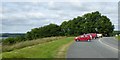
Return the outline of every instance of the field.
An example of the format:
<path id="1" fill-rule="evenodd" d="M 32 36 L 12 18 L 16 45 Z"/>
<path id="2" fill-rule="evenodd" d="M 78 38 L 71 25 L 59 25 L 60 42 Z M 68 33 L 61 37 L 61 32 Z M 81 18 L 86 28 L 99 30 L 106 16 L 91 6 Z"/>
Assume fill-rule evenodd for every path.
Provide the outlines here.
<path id="1" fill-rule="evenodd" d="M 59 40 L 54 40 L 50 42 L 42 43 L 44 44 L 39 44 L 31 46 L 29 46 L 24 48 L 18 49 L 8 52 L 3 52 L 2 55 L 3 58 L 54 58 L 58 57 L 59 53 L 59 52 L 63 46 L 73 41 L 73 37 L 65 37 L 67 38 L 57 39 Z M 67 51 L 67 47 L 64 47 L 63 51 L 64 49 L 64 54 L 66 49 Z M 65 57 L 65 54 L 64 55 Z"/>

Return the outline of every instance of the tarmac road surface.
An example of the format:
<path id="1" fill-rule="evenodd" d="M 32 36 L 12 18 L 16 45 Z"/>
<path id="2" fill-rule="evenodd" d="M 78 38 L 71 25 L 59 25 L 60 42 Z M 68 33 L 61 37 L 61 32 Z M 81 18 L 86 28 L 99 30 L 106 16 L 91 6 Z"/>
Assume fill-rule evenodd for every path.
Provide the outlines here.
<path id="1" fill-rule="evenodd" d="M 118 51 L 118 44 L 118 40 L 117 40 L 113 37 L 105 37 L 101 38 L 95 39 L 90 42 L 74 42 L 68 49 L 66 58 L 118 58 L 118 52 L 119 50 L 120 51 L 119 49 Z"/>

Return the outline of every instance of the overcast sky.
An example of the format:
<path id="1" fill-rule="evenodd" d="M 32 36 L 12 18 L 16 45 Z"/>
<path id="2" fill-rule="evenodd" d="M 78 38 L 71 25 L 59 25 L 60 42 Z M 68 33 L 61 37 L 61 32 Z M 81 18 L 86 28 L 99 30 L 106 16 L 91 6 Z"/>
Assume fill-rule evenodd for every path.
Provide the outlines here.
<path id="1" fill-rule="evenodd" d="M 34 28 L 39 27 L 50 24 L 50 23 L 54 23 L 58 25 L 60 25 L 63 21 L 67 21 L 74 18 L 75 17 L 84 15 L 86 13 L 97 11 L 98 11 L 103 15 L 107 16 L 115 26 L 115 30 L 118 30 L 118 2 L 79 2 L 81 1 L 73 2 L 58 2 L 51 1 L 47 2 L 3 2 L 1 6 L 0 4 L 0 7 L 2 7 L 0 10 L 0 18 L 2 18 L 2 25 L 1 23 L 0 27 L 2 27 L 2 32 L 8 33 L 13 32 L 11 33 L 15 32 L 13 33 L 20 32 L 24 33 L 28 31 L 29 31 Z"/>

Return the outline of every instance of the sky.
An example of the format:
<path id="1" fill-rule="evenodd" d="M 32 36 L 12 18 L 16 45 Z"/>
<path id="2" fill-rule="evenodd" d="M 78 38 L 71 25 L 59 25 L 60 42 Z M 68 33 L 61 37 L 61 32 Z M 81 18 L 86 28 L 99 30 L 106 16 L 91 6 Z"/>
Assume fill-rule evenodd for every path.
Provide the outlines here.
<path id="1" fill-rule="evenodd" d="M 45 2 L 40 2 L 42 1 L 37 2 L 27 1 L 18 2 L 12 1 L 11 2 L 4 0 L 0 6 L 1 7 L 0 10 L 1 25 L 0 26 L 2 29 L 1 33 L 26 33 L 26 32 L 31 30 L 31 29 L 39 27 L 50 24 L 51 23 L 53 23 L 59 25 L 64 21 L 67 21 L 74 18 L 78 16 L 81 16 L 87 13 L 98 11 L 103 15 L 104 15 L 111 19 L 110 20 L 115 26 L 115 30 L 118 30 L 118 4 L 117 0 L 111 1 L 113 0 L 110 0 L 108 3 L 106 0 L 102 1 L 98 2 L 100 1 L 83 1 L 82 0 L 80 1 L 76 0 L 72 1 L 73 0 L 67 1 L 57 1 L 55 0 L 51 1 L 45 0 Z"/>

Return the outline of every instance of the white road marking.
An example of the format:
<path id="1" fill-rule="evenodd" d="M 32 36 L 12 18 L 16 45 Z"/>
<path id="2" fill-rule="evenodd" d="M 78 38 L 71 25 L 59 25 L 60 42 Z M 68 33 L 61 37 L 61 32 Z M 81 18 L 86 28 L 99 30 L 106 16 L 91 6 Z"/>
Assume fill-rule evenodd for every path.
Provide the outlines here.
<path id="1" fill-rule="evenodd" d="M 115 50 L 120 51 L 120 50 L 109 45 L 102 42 L 100 37 L 99 41 L 100 43 L 105 45 Z"/>

